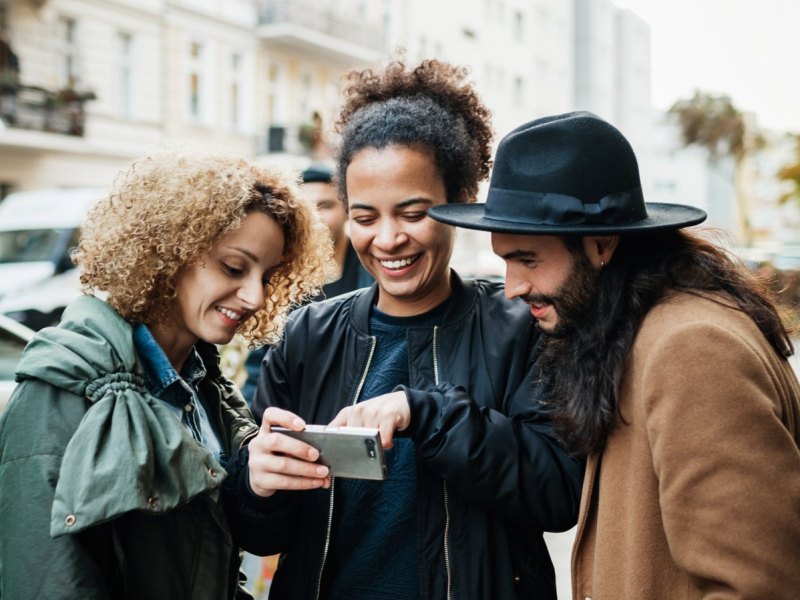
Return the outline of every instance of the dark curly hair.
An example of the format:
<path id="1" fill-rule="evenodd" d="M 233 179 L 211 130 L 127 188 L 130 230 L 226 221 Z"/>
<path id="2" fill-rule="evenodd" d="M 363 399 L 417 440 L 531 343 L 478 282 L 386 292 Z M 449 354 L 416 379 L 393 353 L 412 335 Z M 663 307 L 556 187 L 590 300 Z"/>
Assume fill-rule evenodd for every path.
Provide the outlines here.
<path id="1" fill-rule="evenodd" d="M 342 139 L 337 168 L 337 183 L 340 197 L 346 201 L 346 171 L 354 156 L 365 148 L 379 149 L 393 145 L 429 150 L 433 155 L 445 186 L 448 202 L 475 201 L 479 182 L 487 178 L 491 164 L 491 145 L 493 134 L 490 123 L 491 113 L 481 101 L 472 84 L 466 81 L 468 69 L 435 60 L 426 60 L 410 71 L 401 60 L 392 61 L 381 73 L 371 69 L 350 71 L 346 76 L 345 101 L 336 125 Z"/>

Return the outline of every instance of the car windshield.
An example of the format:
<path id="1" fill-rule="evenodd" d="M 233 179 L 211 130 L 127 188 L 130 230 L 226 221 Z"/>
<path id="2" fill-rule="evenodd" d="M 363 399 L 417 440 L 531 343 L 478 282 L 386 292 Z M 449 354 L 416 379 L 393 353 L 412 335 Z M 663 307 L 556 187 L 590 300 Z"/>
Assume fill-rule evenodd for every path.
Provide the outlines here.
<path id="1" fill-rule="evenodd" d="M 0 328 L 0 380 L 13 380 L 16 367 L 26 343 L 26 342 L 8 332 L 7 330 Z"/>
<path id="2" fill-rule="evenodd" d="M 0 263 L 47 261 L 52 260 L 63 230 L 53 229 L 36 229 L 34 230 L 0 231 Z"/>

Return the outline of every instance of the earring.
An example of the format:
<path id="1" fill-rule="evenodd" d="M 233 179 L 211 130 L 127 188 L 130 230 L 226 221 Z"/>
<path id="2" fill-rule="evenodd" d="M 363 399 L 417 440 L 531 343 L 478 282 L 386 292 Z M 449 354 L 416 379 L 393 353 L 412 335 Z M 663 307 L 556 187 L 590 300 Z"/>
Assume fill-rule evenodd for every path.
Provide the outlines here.
<path id="1" fill-rule="evenodd" d="M 601 260 L 600 267 L 601 271 L 603 269 L 605 265 L 605 261 L 603 260 Z"/>

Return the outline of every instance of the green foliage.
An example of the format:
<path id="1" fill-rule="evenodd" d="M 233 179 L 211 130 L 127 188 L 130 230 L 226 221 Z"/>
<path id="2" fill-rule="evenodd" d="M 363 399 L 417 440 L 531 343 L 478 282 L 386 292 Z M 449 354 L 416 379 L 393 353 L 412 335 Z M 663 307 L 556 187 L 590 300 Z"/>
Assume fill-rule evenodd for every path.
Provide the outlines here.
<path id="1" fill-rule="evenodd" d="M 800 134 L 795 138 L 796 146 L 795 161 L 784 166 L 778 171 L 777 175 L 778 181 L 788 182 L 790 185 L 790 189 L 781 195 L 779 199 L 780 203 L 786 203 L 792 200 L 796 201 L 800 203 Z"/>
<path id="2" fill-rule="evenodd" d="M 684 145 L 698 145 L 707 149 L 713 161 L 723 156 L 731 156 L 738 161 L 743 158 L 745 151 L 745 125 L 743 115 L 733 104 L 729 96 L 696 91 L 690 99 L 682 99 L 674 103 L 669 112 L 677 117 L 681 130 Z"/>

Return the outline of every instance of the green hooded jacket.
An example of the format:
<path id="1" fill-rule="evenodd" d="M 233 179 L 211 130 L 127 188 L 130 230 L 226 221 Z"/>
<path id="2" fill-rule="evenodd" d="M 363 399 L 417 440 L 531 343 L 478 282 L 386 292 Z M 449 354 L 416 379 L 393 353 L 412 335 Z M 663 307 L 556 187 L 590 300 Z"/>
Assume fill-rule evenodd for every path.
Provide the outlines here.
<path id="1" fill-rule="evenodd" d="M 29 344 L 16 370 L 19 383 L 0 421 L 0 599 L 49 598 L 119 598 L 187 600 L 250 598 L 239 581 L 239 558 L 222 505 L 220 490 L 226 471 L 205 448 L 199 445 L 163 403 L 146 392 L 141 364 L 134 351 L 131 327 L 106 302 L 86 296 L 70 304 L 59 327 L 41 330 Z M 208 372 L 201 389 L 228 456 L 258 430 L 240 394 L 219 371 L 216 347 L 201 342 L 196 345 Z"/>

